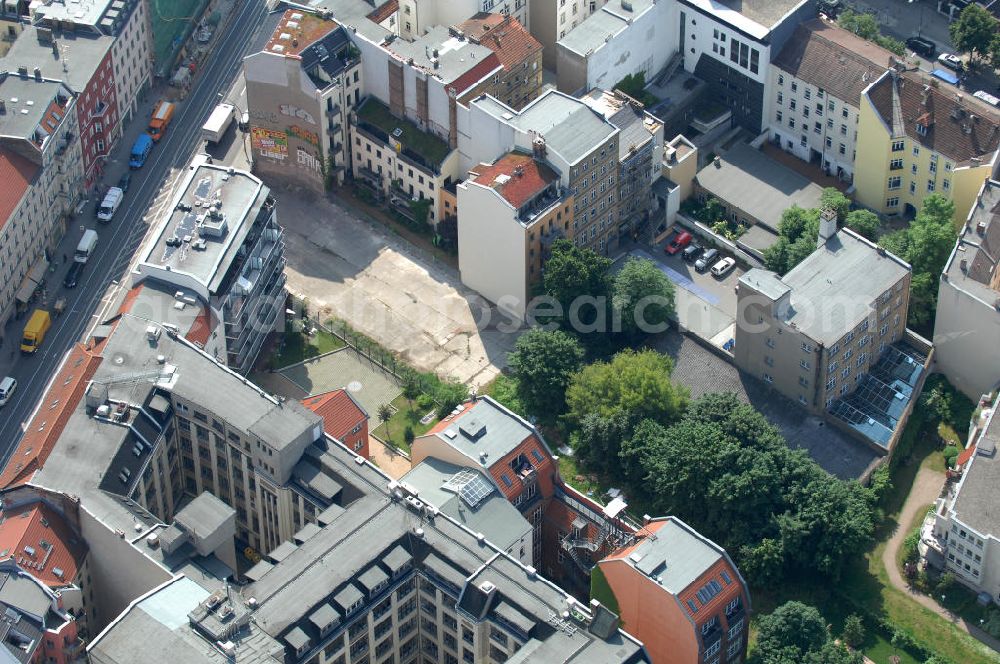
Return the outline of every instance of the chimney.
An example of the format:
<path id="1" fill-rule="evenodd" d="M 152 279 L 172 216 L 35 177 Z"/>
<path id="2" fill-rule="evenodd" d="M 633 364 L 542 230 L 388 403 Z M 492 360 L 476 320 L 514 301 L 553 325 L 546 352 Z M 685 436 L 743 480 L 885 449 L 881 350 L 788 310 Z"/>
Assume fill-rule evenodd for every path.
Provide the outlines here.
<path id="1" fill-rule="evenodd" d="M 40 67 L 35 66 L 33 70 L 34 78 L 37 81 L 42 81 L 42 73 Z"/>
<path id="2" fill-rule="evenodd" d="M 818 239 L 817 244 L 817 248 L 823 247 L 831 237 L 837 233 L 837 218 L 834 210 L 828 208 L 821 211 Z"/>

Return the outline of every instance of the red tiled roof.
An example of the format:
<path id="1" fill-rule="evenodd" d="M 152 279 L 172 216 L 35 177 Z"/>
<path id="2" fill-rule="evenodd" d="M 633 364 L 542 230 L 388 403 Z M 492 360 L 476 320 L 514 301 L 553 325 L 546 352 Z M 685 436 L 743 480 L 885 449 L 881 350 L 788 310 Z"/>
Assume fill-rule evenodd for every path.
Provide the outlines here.
<path id="1" fill-rule="evenodd" d="M 477 84 L 495 70 L 502 67 L 500 60 L 495 53 L 491 53 L 489 56 L 480 61 L 474 66 L 459 76 L 447 85 L 447 89 L 452 90 L 458 95 L 460 95 Z"/>
<path id="2" fill-rule="evenodd" d="M 144 285 L 143 283 L 139 283 L 139 284 L 131 288 L 126 294 L 118 310 L 118 314 L 122 314 L 130 312 L 133 304 L 138 297 Z"/>
<path id="3" fill-rule="evenodd" d="M 0 521 L 0 560 L 12 559 L 23 569 L 50 587 L 59 587 L 73 582 L 84 559 L 86 551 L 83 543 L 73 532 L 60 513 L 40 501 L 16 508 L 5 510 Z M 57 568 L 62 574 L 56 575 Z"/>
<path id="4" fill-rule="evenodd" d="M 368 19 L 376 23 L 380 23 L 382 22 L 398 11 L 398 0 L 388 0 L 367 15 Z"/>
<path id="5" fill-rule="evenodd" d="M 505 69 L 509 71 L 542 51 L 543 45 L 529 33 L 516 18 L 499 14 L 480 13 L 457 26 L 471 41 L 480 43 L 494 52 Z"/>
<path id="6" fill-rule="evenodd" d="M 23 484 L 29 481 L 34 472 L 42 466 L 51 452 L 83 394 L 88 383 L 95 373 L 102 359 L 99 355 L 87 350 L 83 345 L 77 344 L 71 350 L 41 400 L 41 405 L 30 422 L 18 446 L 0 474 L 0 488 L 4 489 Z"/>
<path id="7" fill-rule="evenodd" d="M 974 454 L 976 450 L 976 446 L 972 445 L 962 451 L 958 456 L 956 462 L 956 467 L 960 467 L 970 460 Z"/>
<path id="8" fill-rule="evenodd" d="M 197 317 L 184 337 L 193 343 L 200 344 L 202 348 L 208 341 L 211 335 L 212 326 L 211 323 L 211 314 L 208 307 L 202 307 L 202 311 Z"/>
<path id="9" fill-rule="evenodd" d="M 38 165 L 18 154 L 4 149 L 0 149 L 0 181 L 3 185 L 0 189 L 0 229 L 4 226 L 30 186 L 39 169 Z"/>
<path id="10" fill-rule="evenodd" d="M 493 189 L 515 208 L 519 208 L 557 179 L 556 173 L 550 168 L 529 155 L 521 153 L 508 153 L 492 164 L 482 164 L 474 169 L 471 181 Z"/>
<path id="11" fill-rule="evenodd" d="M 338 389 L 307 398 L 301 403 L 323 418 L 325 432 L 341 441 L 349 433 L 358 425 L 368 419 L 368 415 L 346 390 Z"/>
<path id="12" fill-rule="evenodd" d="M 306 48 L 331 32 L 339 26 L 337 22 L 323 18 L 307 11 L 288 9 L 283 15 L 263 50 L 271 52 L 274 45 L 279 45 L 283 46 L 282 55 L 297 55 Z M 287 39 L 281 39 L 282 34 L 290 35 Z M 298 18 L 293 19 L 292 14 L 298 14 Z"/>

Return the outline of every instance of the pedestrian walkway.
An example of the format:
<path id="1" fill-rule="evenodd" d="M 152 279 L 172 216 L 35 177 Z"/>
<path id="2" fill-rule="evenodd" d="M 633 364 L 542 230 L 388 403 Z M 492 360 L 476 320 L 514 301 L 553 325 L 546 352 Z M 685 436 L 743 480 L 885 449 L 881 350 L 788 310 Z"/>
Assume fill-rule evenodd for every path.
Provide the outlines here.
<path id="1" fill-rule="evenodd" d="M 913 485 L 897 519 L 899 525 L 888 542 L 882 554 L 882 562 L 885 568 L 891 585 L 907 595 L 914 601 L 939 615 L 994 650 L 1000 652 L 1000 640 L 995 639 L 977 626 L 969 623 L 940 605 L 931 597 L 911 588 L 902 575 L 896 562 L 898 552 L 907 534 L 905 527 L 913 521 L 919 511 L 935 501 L 940 495 L 945 481 L 944 474 L 928 468 L 921 468 L 914 480 Z"/>
<path id="2" fill-rule="evenodd" d="M 411 469 L 410 459 L 393 446 L 385 443 L 371 434 L 369 440 L 369 452 L 371 460 L 383 471 L 391 477 L 398 480 Z"/>

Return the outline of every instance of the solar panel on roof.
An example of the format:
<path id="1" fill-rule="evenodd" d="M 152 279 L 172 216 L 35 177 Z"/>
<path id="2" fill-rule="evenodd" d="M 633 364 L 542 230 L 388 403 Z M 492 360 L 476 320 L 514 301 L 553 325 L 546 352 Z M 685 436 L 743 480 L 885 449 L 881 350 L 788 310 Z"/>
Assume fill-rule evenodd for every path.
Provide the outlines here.
<path id="1" fill-rule="evenodd" d="M 476 477 L 463 486 L 459 492 L 460 497 L 464 500 L 469 507 L 474 508 L 493 492 L 493 487 L 486 482 L 481 476 L 477 475 Z"/>

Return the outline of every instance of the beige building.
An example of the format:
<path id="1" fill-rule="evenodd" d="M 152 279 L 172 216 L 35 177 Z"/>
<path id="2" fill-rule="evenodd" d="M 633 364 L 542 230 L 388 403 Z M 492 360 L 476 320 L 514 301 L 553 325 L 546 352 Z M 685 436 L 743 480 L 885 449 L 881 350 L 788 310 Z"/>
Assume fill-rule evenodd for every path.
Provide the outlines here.
<path id="1" fill-rule="evenodd" d="M 491 14 L 482 13 L 475 16 L 455 27 L 470 41 L 485 46 L 495 53 L 503 67 L 503 72 L 488 92 L 513 109 L 520 109 L 539 96 L 542 85 L 542 46 L 516 18 L 495 13 Z"/>
<path id="2" fill-rule="evenodd" d="M 335 22 L 305 11 L 286 10 L 263 50 L 247 57 L 244 61 L 252 150 L 255 171 L 266 178 L 274 178 L 322 192 L 328 179 L 342 181 L 344 173 L 350 169 L 350 157 L 348 120 L 351 111 L 360 102 L 364 83 L 358 49 L 353 46 L 344 28 Z"/>
<path id="3" fill-rule="evenodd" d="M 556 238 L 573 239 L 573 197 L 561 184 L 557 173 L 533 155 L 522 152 L 510 152 L 491 164 L 481 164 L 470 171 L 468 179 L 458 184 L 458 206 L 471 212 L 458 214 L 459 266 L 462 282 L 519 319 L 523 319 L 532 288 L 540 282 L 543 262 Z"/>
<path id="4" fill-rule="evenodd" d="M 734 354 L 736 366 L 813 412 L 827 412 L 837 399 L 845 398 L 856 388 L 891 345 L 903 339 L 907 316 L 911 270 L 908 264 L 848 229 L 837 230 L 835 216 L 825 211 L 821 224 L 817 250 L 782 277 L 764 269 L 750 269 L 739 280 Z"/>
<path id="5" fill-rule="evenodd" d="M 556 43 L 576 27 L 606 4 L 608 0 L 530 0 L 529 14 L 531 33 L 542 43 L 544 50 L 543 58 L 545 68 L 556 70 L 557 60 Z"/>

